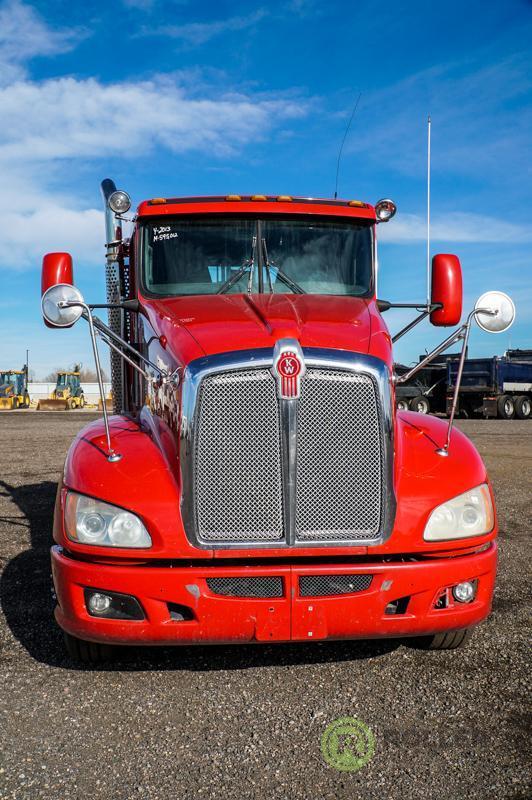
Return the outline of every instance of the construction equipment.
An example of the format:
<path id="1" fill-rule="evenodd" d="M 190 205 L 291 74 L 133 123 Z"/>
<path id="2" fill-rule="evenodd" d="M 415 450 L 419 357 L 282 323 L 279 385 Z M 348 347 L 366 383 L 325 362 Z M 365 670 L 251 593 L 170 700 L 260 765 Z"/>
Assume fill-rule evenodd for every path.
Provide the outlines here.
<path id="1" fill-rule="evenodd" d="M 80 366 L 76 365 L 72 371 L 58 371 L 56 385 L 49 399 L 39 400 L 37 407 L 37 411 L 49 411 L 68 410 L 76 408 L 83 408 L 85 404 L 84 394 L 80 384 Z"/>
<path id="2" fill-rule="evenodd" d="M 112 391 L 110 391 L 108 395 L 105 399 L 105 405 L 107 410 L 112 412 L 113 410 L 113 400 Z M 103 403 L 101 397 L 98 401 L 98 411 L 102 411 L 103 409 Z"/>
<path id="3" fill-rule="evenodd" d="M 11 370 L 0 372 L 0 409 L 6 409 L 29 408 L 30 404 L 30 398 L 28 390 L 28 369 L 26 364 L 19 370 Z"/>

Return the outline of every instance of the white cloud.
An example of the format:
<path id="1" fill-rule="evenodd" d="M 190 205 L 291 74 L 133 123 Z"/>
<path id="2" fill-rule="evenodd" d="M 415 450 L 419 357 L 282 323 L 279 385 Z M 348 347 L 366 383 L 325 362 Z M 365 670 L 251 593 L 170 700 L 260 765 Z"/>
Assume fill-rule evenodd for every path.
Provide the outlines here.
<path id="1" fill-rule="evenodd" d="M 465 212 L 452 212 L 434 217 L 431 223 L 431 240 L 435 242 L 451 242 L 502 243 L 506 242 L 517 243 L 523 243 L 532 241 L 532 228 L 512 223 L 500 218 Z M 403 213 L 399 215 L 389 223 L 379 226 L 379 240 L 384 243 L 405 244 L 426 240 L 426 219 L 419 215 Z"/>
<path id="2" fill-rule="evenodd" d="M 73 48 L 83 35 L 83 31 L 70 29 L 54 30 L 43 21 L 34 8 L 17 0 L 8 0 L 0 8 L 0 81 L 4 84 L 26 76 L 25 62 L 35 57 L 42 56 L 50 56 L 68 51 Z"/>
<path id="3" fill-rule="evenodd" d="M 207 152 L 222 159 L 261 137 L 266 137 L 273 128 L 307 113 L 307 103 L 294 98 L 270 98 L 241 95 L 223 95 L 216 97 L 191 95 L 191 90 L 163 75 L 150 81 L 104 84 L 94 79 L 59 78 L 42 82 L 20 81 L 0 89 L 0 167 L 3 173 L 3 186 L 11 188 L 0 196 L 0 265 L 14 269 L 26 268 L 39 262 L 43 252 L 59 248 L 71 250 L 78 261 L 89 263 L 101 260 L 103 223 L 100 209 L 86 208 L 76 197 L 62 196 L 48 188 L 50 175 L 62 168 L 75 169 L 78 162 L 113 157 L 145 155 L 156 148 L 177 153 L 192 151 Z"/>
<path id="4" fill-rule="evenodd" d="M 244 30 L 256 24 L 266 16 L 267 12 L 263 9 L 259 9 L 246 16 L 234 16 L 226 19 L 209 22 L 196 22 L 179 25 L 166 25 L 153 28 L 146 27 L 142 29 L 141 34 L 146 35 L 166 36 L 194 46 L 199 46 L 224 33 Z"/>
<path id="5" fill-rule="evenodd" d="M 273 126 L 306 114 L 306 104 L 295 99 L 257 99 L 242 95 L 197 98 L 188 96 L 184 89 L 171 80 L 161 77 L 148 82 L 103 84 L 94 79 L 79 80 L 72 78 L 53 79 L 40 83 L 24 81 L 0 89 L 0 117 L 4 120 L 0 132 L 0 161 L 37 161 L 64 158 L 99 158 L 111 155 L 123 155 L 125 141 L 130 154 L 140 153 L 155 145 L 162 145 L 175 153 L 204 148 L 217 155 L 227 155 L 244 144 L 268 133 Z"/>

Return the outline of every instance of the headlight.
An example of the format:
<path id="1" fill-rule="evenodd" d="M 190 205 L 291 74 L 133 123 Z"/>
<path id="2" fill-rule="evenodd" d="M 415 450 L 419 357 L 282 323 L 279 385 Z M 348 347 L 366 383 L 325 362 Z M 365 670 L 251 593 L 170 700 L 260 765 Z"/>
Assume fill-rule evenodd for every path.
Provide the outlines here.
<path id="1" fill-rule="evenodd" d="M 110 547 L 129 548 L 147 548 L 152 546 L 151 537 L 139 517 L 132 513 L 108 503 L 69 491 L 67 495 L 65 511 L 65 527 L 68 538 L 79 543 Z"/>
<path id="2" fill-rule="evenodd" d="M 424 531 L 424 541 L 437 541 L 450 540 L 485 534 L 492 530 L 494 523 L 494 514 L 489 490 L 487 484 L 482 485 L 466 492 L 442 504 L 434 509 L 429 518 Z"/>

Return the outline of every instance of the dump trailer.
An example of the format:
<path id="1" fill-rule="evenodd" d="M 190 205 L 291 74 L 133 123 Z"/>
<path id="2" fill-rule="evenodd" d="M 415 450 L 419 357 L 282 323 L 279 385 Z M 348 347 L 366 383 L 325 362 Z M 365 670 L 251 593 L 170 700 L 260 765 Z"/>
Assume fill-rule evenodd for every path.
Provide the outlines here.
<path id="1" fill-rule="evenodd" d="M 48 399 L 38 401 L 37 410 L 42 411 L 50 411 L 67 410 L 85 407 L 85 400 L 83 390 L 80 384 L 80 373 L 78 368 L 70 372 L 66 371 L 58 372 L 56 386 Z"/>
<path id="2" fill-rule="evenodd" d="M 399 410 L 410 410 L 422 413 L 440 413 L 445 414 L 447 410 L 447 362 L 452 359 L 456 360 L 460 357 L 456 354 L 448 354 L 434 359 L 428 366 L 421 369 L 407 382 L 396 386 L 396 405 Z M 404 375 L 411 368 L 401 364 L 395 364 L 395 370 L 398 375 Z M 419 355 L 418 364 L 425 358 L 427 354 Z"/>
<path id="3" fill-rule="evenodd" d="M 481 457 L 470 440 L 442 418 L 396 409 L 392 340 L 384 314 L 394 303 L 376 296 L 376 232 L 396 213 L 393 201 L 325 200 L 286 196 L 158 197 L 138 205 L 131 239 L 122 239 L 123 217 L 131 207 L 128 196 L 107 179 L 102 184 L 106 224 L 107 323 L 97 314 L 103 298 L 84 299 L 73 283 L 72 258 L 66 253 L 48 253 L 42 263 L 42 312 L 48 327 L 87 325 L 100 378 L 98 342 L 111 346 L 113 416 L 102 406 L 102 417 L 80 431 L 70 448 L 58 487 L 51 558 L 57 604 L 54 613 L 71 657 L 91 663 L 112 657 L 112 646 L 260 643 L 416 636 L 420 646 L 435 649 L 457 648 L 490 612 L 496 571 L 497 525 L 492 488 Z M 461 264 L 455 255 L 437 254 L 432 260 L 432 297 L 422 315 L 439 327 L 457 326 L 462 314 Z M 480 316 L 499 321 L 499 293 L 491 293 L 439 347 L 467 340 L 471 323 Z"/>
<path id="4" fill-rule="evenodd" d="M 30 398 L 28 388 L 28 372 L 27 365 L 24 365 L 21 370 L 11 370 L 0 372 L 0 409 L 6 409 L 29 408 L 30 404 Z"/>
<path id="5" fill-rule="evenodd" d="M 466 359 L 459 394 L 459 409 L 468 416 L 481 415 L 486 418 L 517 419 L 523 420 L 532 418 L 532 350 L 513 349 L 505 352 L 503 356 L 494 356 L 490 358 Z M 456 363 L 449 363 L 447 367 L 447 408 L 452 404 L 452 392 L 456 383 L 457 367 Z"/>

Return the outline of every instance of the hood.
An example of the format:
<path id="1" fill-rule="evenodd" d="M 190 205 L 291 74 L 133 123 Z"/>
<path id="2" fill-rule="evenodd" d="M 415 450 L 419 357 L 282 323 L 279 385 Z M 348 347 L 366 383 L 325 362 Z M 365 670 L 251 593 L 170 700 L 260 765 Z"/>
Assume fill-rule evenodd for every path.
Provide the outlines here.
<path id="1" fill-rule="evenodd" d="M 273 347 L 278 338 L 292 338 L 298 340 L 303 347 L 333 348 L 368 354 L 371 339 L 372 317 L 369 308 L 370 301 L 359 298 L 318 295 L 255 295 L 236 294 L 171 298 L 162 300 L 142 300 L 154 331 L 167 338 L 168 347 L 182 364 L 199 357 L 236 350 Z"/>

